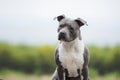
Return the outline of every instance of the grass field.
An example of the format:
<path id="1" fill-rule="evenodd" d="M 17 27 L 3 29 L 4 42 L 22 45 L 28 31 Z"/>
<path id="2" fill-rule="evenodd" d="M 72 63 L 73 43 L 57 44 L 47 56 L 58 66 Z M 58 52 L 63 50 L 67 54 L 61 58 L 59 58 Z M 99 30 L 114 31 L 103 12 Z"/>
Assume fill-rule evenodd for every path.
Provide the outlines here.
<path id="1" fill-rule="evenodd" d="M 9 72 L 5 73 L 7 72 L 3 73 L 4 72 L 0 73 L 0 80 L 51 80 L 51 75 L 40 75 L 42 76 L 34 74 L 29 75 L 31 74 L 26 74 L 18 72 L 15 72 L 11 71 L 13 72 Z M 120 76 L 113 73 L 111 74 L 110 74 L 103 76 L 98 76 L 90 77 L 90 80 L 120 80 Z"/>
<path id="2" fill-rule="evenodd" d="M 49 75 L 38 76 L 34 75 L 18 75 L 14 74 L 11 74 L 7 75 L 0 75 L 0 80 L 51 80 L 51 76 Z M 98 76 L 94 78 L 90 78 L 90 80 L 120 80 L 120 78 L 119 77 L 111 76 L 104 76 L 106 77 L 100 76 L 102 77 Z"/>
<path id="3" fill-rule="evenodd" d="M 42 76 L 30 75 L 18 75 L 14 74 L 11 74 L 7 75 L 0 75 L 0 80 L 51 80 L 51 77 L 47 75 L 46 77 L 46 75 Z"/>

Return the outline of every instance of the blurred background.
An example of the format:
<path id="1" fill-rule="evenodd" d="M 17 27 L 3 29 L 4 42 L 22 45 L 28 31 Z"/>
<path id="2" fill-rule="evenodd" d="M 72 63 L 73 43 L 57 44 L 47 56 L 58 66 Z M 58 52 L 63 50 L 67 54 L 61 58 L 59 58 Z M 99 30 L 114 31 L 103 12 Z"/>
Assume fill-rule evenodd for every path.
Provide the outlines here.
<path id="1" fill-rule="evenodd" d="M 54 52 L 56 47 L 58 43 L 57 36 L 57 32 L 58 22 L 53 20 L 53 18 L 59 15 L 64 14 L 68 17 L 75 19 L 79 17 L 87 21 L 88 22 L 88 26 L 84 26 L 81 28 L 82 34 L 83 39 L 86 45 L 88 46 L 90 54 L 89 72 L 90 78 L 92 80 L 120 80 L 120 1 L 118 0 L 0 0 L 0 80 L 51 80 L 51 76 L 54 71 L 56 66 L 54 62 Z"/>

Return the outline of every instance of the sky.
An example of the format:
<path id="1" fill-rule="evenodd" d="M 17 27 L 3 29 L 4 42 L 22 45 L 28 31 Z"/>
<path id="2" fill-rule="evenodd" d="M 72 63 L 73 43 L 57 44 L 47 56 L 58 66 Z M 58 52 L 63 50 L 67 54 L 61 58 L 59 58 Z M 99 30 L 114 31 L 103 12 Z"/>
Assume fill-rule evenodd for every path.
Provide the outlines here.
<path id="1" fill-rule="evenodd" d="M 106 45 L 112 45 L 119 44 L 120 42 L 120 0 L 0 0 L 0 41 L 5 42 L 16 44 L 20 44 L 21 43 L 34 45 L 47 44 L 55 44 L 58 42 L 57 37 L 57 30 L 58 24 L 57 20 L 53 20 L 53 18 L 59 15 L 63 14 L 67 17 L 74 19 L 78 18 L 79 17 L 87 21 L 88 25 L 89 26 L 85 26 L 81 27 L 82 37 L 83 39 L 86 44 Z"/>

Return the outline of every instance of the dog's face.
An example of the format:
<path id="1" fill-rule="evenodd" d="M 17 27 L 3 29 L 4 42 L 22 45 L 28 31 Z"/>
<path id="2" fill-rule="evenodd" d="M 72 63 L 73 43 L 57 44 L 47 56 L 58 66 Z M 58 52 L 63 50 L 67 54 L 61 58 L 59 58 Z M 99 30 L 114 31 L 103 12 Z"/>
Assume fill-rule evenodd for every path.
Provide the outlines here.
<path id="1" fill-rule="evenodd" d="M 66 19 L 64 15 L 61 15 L 57 17 L 58 22 L 59 20 L 58 34 L 58 40 L 68 42 L 75 40 L 77 37 L 80 37 L 80 29 L 78 29 L 86 23 L 81 19 L 80 18 L 73 20 L 71 20 L 67 18 Z"/>

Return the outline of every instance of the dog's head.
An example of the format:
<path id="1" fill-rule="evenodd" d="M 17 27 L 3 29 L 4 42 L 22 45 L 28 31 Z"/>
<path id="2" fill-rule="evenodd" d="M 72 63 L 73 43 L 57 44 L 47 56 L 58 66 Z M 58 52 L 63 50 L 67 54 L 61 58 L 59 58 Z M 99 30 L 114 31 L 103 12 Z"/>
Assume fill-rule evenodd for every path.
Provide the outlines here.
<path id="1" fill-rule="evenodd" d="M 87 21 L 85 21 L 80 18 L 76 18 L 78 19 L 72 20 L 67 18 L 63 15 L 59 15 L 61 16 L 56 17 L 59 23 L 58 32 L 58 40 L 68 42 L 75 40 L 77 37 L 80 38 L 80 29 L 79 28 L 87 23 L 85 22 Z"/>

